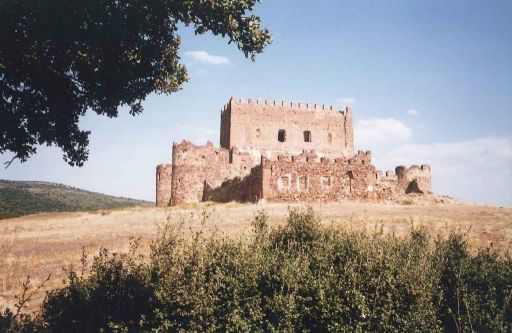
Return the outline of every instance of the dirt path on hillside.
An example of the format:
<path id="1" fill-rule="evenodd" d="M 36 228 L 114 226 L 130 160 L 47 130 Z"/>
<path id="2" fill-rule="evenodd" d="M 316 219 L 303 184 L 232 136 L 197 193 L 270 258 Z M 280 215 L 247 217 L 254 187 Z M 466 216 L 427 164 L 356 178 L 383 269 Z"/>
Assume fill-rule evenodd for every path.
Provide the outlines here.
<path id="1" fill-rule="evenodd" d="M 92 256 L 103 246 L 113 252 L 126 252 L 131 237 L 141 237 L 145 248 L 157 234 L 159 227 L 167 221 L 175 224 L 182 220 L 185 232 L 192 233 L 201 229 L 202 210 L 209 216 L 204 227 L 207 232 L 214 231 L 236 237 L 249 231 L 251 221 L 258 210 L 263 209 L 267 212 L 271 224 L 284 223 L 290 208 L 305 208 L 302 204 L 272 204 L 252 205 L 230 204 L 203 204 L 189 207 L 169 208 L 140 207 L 88 213 L 61 213 L 39 214 L 14 219 L 0 220 L 0 308 L 13 305 L 23 279 L 28 273 L 35 285 L 51 273 L 52 277 L 46 288 L 54 288 L 61 285 L 64 274 L 62 267 L 79 266 L 82 248 Z M 411 225 L 424 226 L 432 235 L 443 234 L 455 230 L 467 232 L 470 246 L 474 249 L 491 244 L 503 250 L 512 249 L 512 209 L 489 206 L 466 205 L 457 203 L 412 205 L 342 202 L 343 203 L 318 204 L 313 206 L 324 224 L 331 224 L 358 229 L 372 230 L 382 227 L 385 232 L 394 232 L 399 236 L 409 232 Z M 30 305 L 30 310 L 35 310 L 44 297 L 44 292 L 40 292 Z"/>

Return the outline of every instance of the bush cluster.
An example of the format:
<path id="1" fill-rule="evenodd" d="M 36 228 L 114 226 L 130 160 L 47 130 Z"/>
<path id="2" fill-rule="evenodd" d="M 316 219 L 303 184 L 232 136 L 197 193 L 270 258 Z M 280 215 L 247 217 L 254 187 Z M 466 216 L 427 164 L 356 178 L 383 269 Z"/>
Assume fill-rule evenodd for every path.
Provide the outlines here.
<path id="1" fill-rule="evenodd" d="M 149 260 L 143 260 L 135 254 L 136 242 L 129 254 L 111 255 L 104 250 L 95 259 L 89 274 L 73 271 L 69 273 L 67 285 L 48 294 L 42 306 L 40 316 L 24 326 L 6 313 L 0 318 L 0 330 L 11 327 L 20 331 L 75 332 L 372 332 L 512 332 L 512 261 L 509 255 L 500 255 L 491 248 L 482 249 L 475 255 L 471 255 L 464 237 L 456 233 L 444 238 L 431 239 L 424 231 L 413 229 L 406 239 L 376 232 L 371 233 L 321 226 L 313 210 L 291 211 L 286 225 L 271 228 L 264 213 L 260 212 L 253 221 L 254 233 L 250 239 L 235 240 L 218 236 L 205 237 L 200 233 L 191 241 L 184 238 L 180 230 L 168 225 L 152 245 Z"/>

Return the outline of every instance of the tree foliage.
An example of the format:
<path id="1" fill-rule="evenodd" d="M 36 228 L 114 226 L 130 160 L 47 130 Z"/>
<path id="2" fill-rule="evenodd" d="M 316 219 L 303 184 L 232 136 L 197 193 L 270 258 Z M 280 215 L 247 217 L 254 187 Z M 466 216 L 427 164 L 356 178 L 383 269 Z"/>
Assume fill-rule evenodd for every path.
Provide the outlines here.
<path id="1" fill-rule="evenodd" d="M 101 115 L 116 117 L 120 106 L 128 106 L 130 114 L 135 115 L 142 111 L 141 103 L 149 93 L 170 93 L 178 91 L 188 79 L 186 68 L 179 61 L 180 37 L 177 32 L 180 24 L 193 27 L 196 34 L 210 33 L 229 38 L 229 43 L 235 43 L 242 52 L 253 60 L 271 40 L 269 32 L 260 26 L 260 17 L 250 14 L 259 0 L 100 0 L 96 1 L 82 0 L 0 0 L 0 153 L 13 152 L 16 158 L 25 161 L 36 152 L 37 144 L 56 145 L 64 151 L 64 160 L 71 165 L 81 166 L 88 159 L 88 137 L 90 132 L 79 129 L 79 118 L 89 110 Z"/>

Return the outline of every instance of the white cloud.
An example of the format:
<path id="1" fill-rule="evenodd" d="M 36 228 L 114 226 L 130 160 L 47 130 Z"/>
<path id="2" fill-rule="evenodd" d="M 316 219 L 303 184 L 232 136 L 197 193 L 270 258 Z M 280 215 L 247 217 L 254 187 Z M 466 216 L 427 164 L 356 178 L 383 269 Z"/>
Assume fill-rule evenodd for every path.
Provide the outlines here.
<path id="1" fill-rule="evenodd" d="M 336 99 L 336 103 L 345 106 L 352 106 L 355 102 L 355 98 L 353 97 L 347 97 L 345 98 L 340 98 Z"/>
<path id="2" fill-rule="evenodd" d="M 377 146 L 384 146 L 393 143 L 395 146 L 408 140 L 412 134 L 412 130 L 406 125 L 400 121 L 393 118 L 375 118 L 358 121 L 355 125 L 354 132 L 356 137 L 355 140 L 357 146 L 361 148 L 368 149 Z"/>
<path id="3" fill-rule="evenodd" d="M 419 114 L 419 111 L 415 109 L 410 109 L 405 112 L 409 115 L 415 116 Z"/>
<path id="4" fill-rule="evenodd" d="M 211 55 L 205 51 L 189 51 L 185 53 L 185 56 L 189 58 L 205 64 L 221 65 L 230 63 L 229 59 L 227 57 L 221 56 Z"/>
<path id="5" fill-rule="evenodd" d="M 499 204 L 512 206 L 512 138 L 504 137 L 485 137 L 475 139 L 449 143 L 419 144 L 406 144 L 382 153 L 373 154 L 376 166 L 385 170 L 392 169 L 397 165 L 430 164 L 432 169 L 433 191 L 438 194 L 446 194 L 454 196 L 468 202 Z"/>

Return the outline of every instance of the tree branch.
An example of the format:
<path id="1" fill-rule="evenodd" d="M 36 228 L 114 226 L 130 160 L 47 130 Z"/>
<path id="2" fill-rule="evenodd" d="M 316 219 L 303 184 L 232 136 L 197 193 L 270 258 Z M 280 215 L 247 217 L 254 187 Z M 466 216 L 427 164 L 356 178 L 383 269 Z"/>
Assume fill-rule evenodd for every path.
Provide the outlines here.
<path id="1" fill-rule="evenodd" d="M 4 162 L 5 168 L 6 169 L 11 165 L 14 160 L 18 158 L 18 156 L 16 155 L 9 161 Z"/>

